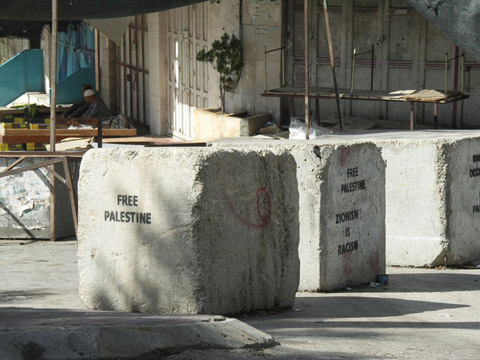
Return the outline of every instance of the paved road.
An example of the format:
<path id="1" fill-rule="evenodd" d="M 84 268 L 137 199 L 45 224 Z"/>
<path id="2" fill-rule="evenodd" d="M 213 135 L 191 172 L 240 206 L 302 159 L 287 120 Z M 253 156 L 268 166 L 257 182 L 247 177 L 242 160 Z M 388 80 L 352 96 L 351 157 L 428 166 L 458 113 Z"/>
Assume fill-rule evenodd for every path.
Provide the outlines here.
<path id="1" fill-rule="evenodd" d="M 480 359 L 480 269 L 467 269 L 445 270 L 389 268 L 390 282 L 388 286 L 356 288 L 352 290 L 325 294 L 299 293 L 293 310 L 289 311 L 240 315 L 239 319 L 274 336 L 280 346 L 260 351 L 253 349 L 229 351 L 221 350 L 191 350 L 166 357 L 174 360 L 188 359 L 349 359 Z M 0 241 L 0 263 L 1 267 L 0 296 L 0 307 L 19 307 L 84 309 L 77 290 L 78 276 L 76 269 L 76 245 L 74 241 L 53 243 L 45 242 L 26 243 L 22 246 L 19 241 Z M 144 359 L 156 359 L 161 355 L 152 355 Z"/>

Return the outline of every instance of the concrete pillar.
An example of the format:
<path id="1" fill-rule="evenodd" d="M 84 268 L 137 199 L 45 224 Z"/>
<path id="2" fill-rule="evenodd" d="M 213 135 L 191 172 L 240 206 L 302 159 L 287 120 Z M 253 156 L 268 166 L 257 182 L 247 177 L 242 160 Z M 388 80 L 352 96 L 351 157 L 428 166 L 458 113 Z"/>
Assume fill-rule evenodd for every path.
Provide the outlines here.
<path id="1" fill-rule="evenodd" d="M 376 280 L 376 276 L 385 273 L 385 166 L 379 151 L 373 144 L 367 143 L 353 144 L 349 141 L 331 138 L 327 140 L 305 141 L 287 141 L 245 140 L 238 139 L 221 141 L 211 144 L 215 147 L 240 147 L 256 145 L 258 149 L 279 148 L 286 150 L 294 156 L 297 166 L 297 175 L 299 198 L 300 242 L 299 247 L 300 265 L 300 279 L 299 290 L 314 290 L 328 291 L 361 284 Z"/>
<path id="2" fill-rule="evenodd" d="M 166 135 L 168 123 L 168 104 L 167 100 L 168 88 L 167 83 L 168 75 L 167 58 L 168 54 L 167 41 L 167 27 L 168 21 L 167 11 L 163 12 L 148 14 L 148 52 L 149 74 L 149 93 L 148 91 L 150 130 L 153 135 Z"/>
<path id="3" fill-rule="evenodd" d="M 95 309 L 157 313 L 205 313 L 228 314 L 280 307 L 292 306 L 298 285 L 299 270 L 298 249 L 298 198 L 294 158 L 287 152 L 269 152 L 214 150 L 202 148 L 162 149 L 104 149 L 89 151 L 83 159 L 79 184 L 79 246 L 78 253 L 81 296 L 88 308 Z"/>

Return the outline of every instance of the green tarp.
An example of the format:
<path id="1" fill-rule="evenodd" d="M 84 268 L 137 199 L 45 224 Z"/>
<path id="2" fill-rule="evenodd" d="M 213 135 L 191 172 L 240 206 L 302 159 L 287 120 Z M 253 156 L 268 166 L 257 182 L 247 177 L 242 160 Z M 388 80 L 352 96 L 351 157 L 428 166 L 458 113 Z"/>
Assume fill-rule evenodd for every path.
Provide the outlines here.
<path id="1" fill-rule="evenodd" d="M 161 11 L 193 4 L 205 1 L 203 0 L 58 0 L 58 20 L 98 19 L 130 16 Z M 52 0 L 0 0 L 0 20 L 28 20 L 33 21 L 44 20 L 48 20 L 52 18 Z"/>
<path id="2" fill-rule="evenodd" d="M 480 61 L 480 0 L 409 0 L 412 5 L 430 21 L 434 24 L 450 39 L 471 56 Z M 96 19 L 128 16 L 160 11 L 201 2 L 201 0 L 58 0 L 58 20 Z M 36 21 L 40 20 L 47 21 L 51 19 L 51 8 L 52 0 L 0 0 L 0 20 L 23 20 Z"/>
<path id="3" fill-rule="evenodd" d="M 480 0 L 409 0 L 411 4 L 460 48 L 480 62 Z"/>

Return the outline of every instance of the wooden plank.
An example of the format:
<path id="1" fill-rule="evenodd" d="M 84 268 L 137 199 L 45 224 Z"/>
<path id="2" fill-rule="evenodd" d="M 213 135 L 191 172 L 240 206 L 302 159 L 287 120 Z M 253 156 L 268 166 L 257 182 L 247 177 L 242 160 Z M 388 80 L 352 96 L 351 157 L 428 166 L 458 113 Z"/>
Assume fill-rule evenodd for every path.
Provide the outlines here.
<path id="1" fill-rule="evenodd" d="M 432 89 L 426 89 L 418 91 L 414 90 L 401 90 L 392 92 L 377 90 L 378 91 L 362 90 L 356 90 L 351 96 L 349 90 L 345 89 L 339 89 L 340 94 L 340 98 L 347 100 L 351 99 L 356 100 L 387 101 L 409 102 L 436 103 L 446 103 L 458 101 L 469 97 L 458 91 L 447 91 L 447 100 L 443 91 Z M 281 88 L 269 90 L 263 94 L 264 96 L 289 97 L 304 97 L 304 89 L 299 87 L 283 87 Z M 329 98 L 335 98 L 335 93 L 333 88 L 313 87 L 310 90 L 310 97 Z"/>
<path id="2" fill-rule="evenodd" d="M 46 129 L 5 129 L 0 126 L 0 135 L 7 136 L 50 136 L 50 130 Z M 56 129 L 56 136 L 77 137 L 90 137 L 98 135 L 98 129 Z M 115 136 L 136 136 L 136 129 L 103 129 L 102 133 L 104 137 Z"/>
<path id="3" fill-rule="evenodd" d="M 69 160 L 76 160 L 75 158 L 81 159 L 85 153 L 85 149 L 80 151 L 61 151 L 51 152 L 47 151 L 35 152 L 17 151 L 7 152 L 0 152 L 0 157 L 14 157 L 21 158 L 19 157 L 34 158 L 50 158 L 50 157 L 54 158 L 58 157 L 65 156 L 69 158 Z"/>

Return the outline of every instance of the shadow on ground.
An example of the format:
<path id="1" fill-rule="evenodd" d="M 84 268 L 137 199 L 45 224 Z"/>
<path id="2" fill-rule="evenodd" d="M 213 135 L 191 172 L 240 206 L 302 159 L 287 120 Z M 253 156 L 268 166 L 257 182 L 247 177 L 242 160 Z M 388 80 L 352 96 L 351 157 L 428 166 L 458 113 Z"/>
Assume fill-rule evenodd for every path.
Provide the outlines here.
<path id="1" fill-rule="evenodd" d="M 374 289 L 366 287 L 360 288 L 357 291 L 378 292 L 418 292 L 422 293 L 427 292 L 443 292 L 480 290 L 480 275 L 478 272 L 470 274 L 463 272 L 460 273 L 447 270 L 439 270 L 432 273 L 418 272 L 420 273 L 411 273 L 393 274 L 389 275 L 389 285 L 378 287 Z"/>

